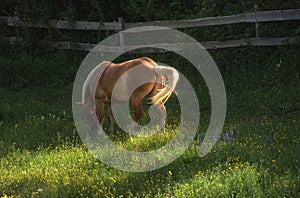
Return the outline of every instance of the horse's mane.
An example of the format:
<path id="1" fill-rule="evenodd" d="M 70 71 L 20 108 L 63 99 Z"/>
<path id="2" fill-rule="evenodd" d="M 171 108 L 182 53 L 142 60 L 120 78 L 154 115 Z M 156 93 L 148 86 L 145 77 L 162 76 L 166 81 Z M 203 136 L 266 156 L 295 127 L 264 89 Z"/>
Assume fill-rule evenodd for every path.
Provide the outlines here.
<path id="1" fill-rule="evenodd" d="M 164 104 L 169 98 L 174 90 L 177 83 L 179 79 L 179 74 L 177 70 L 171 67 L 162 66 L 158 66 L 154 68 L 154 70 L 155 72 L 160 75 L 166 76 L 168 80 L 164 82 L 164 86 L 156 95 L 151 98 L 153 104 L 163 103 Z"/>

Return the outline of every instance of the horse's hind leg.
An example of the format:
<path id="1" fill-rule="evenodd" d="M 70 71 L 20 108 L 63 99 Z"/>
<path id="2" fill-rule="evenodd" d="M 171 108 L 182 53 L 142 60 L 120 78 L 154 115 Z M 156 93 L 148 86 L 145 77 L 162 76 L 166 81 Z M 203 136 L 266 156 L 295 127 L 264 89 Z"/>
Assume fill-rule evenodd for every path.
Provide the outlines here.
<path id="1" fill-rule="evenodd" d="M 103 98 L 96 98 L 95 101 L 96 110 L 96 114 L 98 118 L 99 124 L 102 125 L 103 125 L 104 111 L 104 105 L 105 99 Z"/>
<path id="2" fill-rule="evenodd" d="M 153 105 L 155 110 L 158 114 L 160 119 L 160 124 L 159 128 L 161 129 L 164 128 L 165 124 L 165 122 L 167 115 L 165 106 L 161 103 L 157 104 L 155 104 Z"/>
<path id="3" fill-rule="evenodd" d="M 111 104 L 108 104 L 108 119 L 110 123 L 110 126 L 109 131 L 113 132 L 114 130 L 113 124 L 114 120 L 113 114 L 112 111 Z"/>

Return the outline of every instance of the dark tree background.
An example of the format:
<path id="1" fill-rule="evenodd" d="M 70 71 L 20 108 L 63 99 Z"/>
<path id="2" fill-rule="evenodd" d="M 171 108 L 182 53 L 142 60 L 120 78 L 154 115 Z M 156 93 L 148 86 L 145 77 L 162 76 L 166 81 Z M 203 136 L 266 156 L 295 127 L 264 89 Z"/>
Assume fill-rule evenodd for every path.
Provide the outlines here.
<path id="1" fill-rule="evenodd" d="M 199 17 L 215 16 L 219 16 L 253 11 L 253 5 L 257 4 L 260 10 L 292 9 L 300 7 L 300 0 L 289 0 L 285 1 L 279 0 L 271 0 L 267 1 L 261 0 L 256 0 L 252 1 L 248 0 L 229 0 L 225 1 L 221 0 L 193 0 L 189 1 L 179 0 L 109 0 L 54 0 L 50 1 L 42 0 L 3 0 L 1 3 L 1 15 L 12 15 L 16 14 L 20 16 L 43 18 L 62 18 L 79 20 L 94 20 L 111 21 L 116 20 L 117 17 L 122 16 L 128 21 L 132 22 L 137 21 L 172 19 L 183 19 Z"/>
<path id="2" fill-rule="evenodd" d="M 1 0 L 0 16 L 17 16 L 23 19 L 30 18 L 42 20 L 45 24 L 51 19 L 59 19 L 66 20 L 71 23 L 77 20 L 99 21 L 99 23 L 116 21 L 121 15 L 126 22 L 161 20 L 190 19 L 205 17 L 218 16 L 254 12 L 254 5 L 258 6 L 257 10 L 269 10 L 292 9 L 300 8 L 300 0 L 253 0 L 193 0 L 189 1 L 179 0 L 76 0 L 54 0 L 50 1 L 42 0 Z M 23 86 L 35 84 L 48 84 L 50 73 L 57 77 L 55 81 L 59 85 L 72 82 L 76 71 L 86 52 L 58 51 L 48 46 L 41 48 L 37 39 L 52 41 L 68 41 L 90 43 L 97 43 L 116 32 L 112 31 L 84 31 L 44 29 L 21 27 L 11 27 L 1 24 L 0 29 L 1 37 L 17 36 L 22 38 L 22 42 L 17 45 L 1 44 L 1 53 L 5 60 L 0 64 L 4 72 L 0 75 L 0 85 L 19 85 Z M 212 50 L 211 53 L 223 72 L 232 67 L 252 72 L 254 67 L 258 72 L 260 67 L 270 66 L 270 72 L 278 62 L 286 65 L 279 68 L 287 72 L 292 69 L 294 74 L 298 58 L 298 45 L 286 47 L 272 47 L 268 48 L 250 47 L 232 49 Z M 241 23 L 228 25 L 179 29 L 201 42 L 206 41 L 218 41 L 234 39 L 245 39 L 255 37 L 255 27 L 253 23 Z M 269 22 L 260 24 L 259 34 L 261 38 L 295 36 L 299 39 L 300 31 L 300 21 L 285 21 L 283 22 Z M 47 60 L 53 60 L 52 66 L 48 68 L 46 73 L 41 68 L 41 64 L 34 60 L 38 56 L 47 57 Z M 174 60 L 174 57 L 169 57 L 164 53 L 163 59 Z M 12 62 L 16 56 L 22 56 L 20 61 Z M 174 61 L 180 65 L 180 61 Z M 39 76 L 40 78 L 31 76 Z"/>
<path id="3" fill-rule="evenodd" d="M 41 20 L 46 23 L 51 19 L 62 19 L 71 22 L 77 20 L 83 20 L 105 22 L 116 21 L 119 17 L 123 17 L 126 22 L 150 21 L 155 20 L 191 19 L 203 17 L 220 16 L 250 12 L 254 12 L 254 5 L 258 6 L 257 10 L 268 10 L 291 9 L 300 8 L 300 0 L 289 0 L 285 1 L 279 0 L 269 0 L 271 1 L 257 0 L 253 1 L 247 0 L 231 0 L 227 1 L 219 0 L 193 0 L 189 1 L 177 0 L 166 0 L 162 1 L 156 0 L 94 0 L 54 0 L 50 1 L 42 0 L 3 0 L 1 3 L 0 16 L 18 16 L 21 18 L 33 18 Z M 196 30 L 185 30 L 197 39 L 201 41 L 210 40 L 216 40 L 249 37 L 255 34 L 253 26 L 248 26 L 244 24 L 236 24 L 210 28 L 200 28 Z M 96 43 L 108 36 L 112 32 L 100 33 L 90 32 L 90 35 L 79 31 L 78 34 L 71 34 L 67 31 L 50 30 L 44 31 L 34 31 L 24 28 L 18 31 L 18 36 L 27 37 L 27 40 L 38 38 L 57 40 L 86 41 Z M 262 37 L 275 36 L 290 36 L 288 35 L 299 33 L 299 23 L 295 22 L 287 22 L 283 23 L 268 23 L 270 26 L 261 26 L 261 33 Z M 4 25 L 0 31 L 2 35 L 9 36 L 15 32 L 14 28 L 8 28 Z"/>

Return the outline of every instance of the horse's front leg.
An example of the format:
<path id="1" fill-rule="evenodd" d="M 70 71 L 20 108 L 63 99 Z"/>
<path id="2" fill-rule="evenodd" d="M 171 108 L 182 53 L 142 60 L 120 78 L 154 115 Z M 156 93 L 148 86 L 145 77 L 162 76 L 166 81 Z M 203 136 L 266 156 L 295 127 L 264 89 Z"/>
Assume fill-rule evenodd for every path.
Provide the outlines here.
<path id="1" fill-rule="evenodd" d="M 130 100 L 131 103 L 133 108 L 134 114 L 133 119 L 135 123 L 132 123 L 129 127 L 128 129 L 130 134 L 135 134 L 135 128 L 138 124 L 138 122 L 140 118 L 143 114 L 144 112 L 142 106 L 142 99 L 134 97 L 133 96 Z"/>
<path id="2" fill-rule="evenodd" d="M 131 102 L 134 112 L 134 120 L 137 124 L 139 120 L 141 116 L 142 116 L 144 112 L 142 106 L 142 99 L 138 98 L 131 98 Z"/>

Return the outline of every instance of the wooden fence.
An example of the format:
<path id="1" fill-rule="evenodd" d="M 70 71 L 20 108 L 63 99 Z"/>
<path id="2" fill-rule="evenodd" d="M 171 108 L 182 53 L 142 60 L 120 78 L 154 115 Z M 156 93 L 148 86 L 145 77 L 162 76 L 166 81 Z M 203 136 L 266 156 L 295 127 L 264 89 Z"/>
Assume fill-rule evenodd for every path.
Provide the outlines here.
<path id="1" fill-rule="evenodd" d="M 11 27 L 17 27 L 24 26 L 32 28 L 51 28 L 65 30 L 73 30 L 92 31 L 107 30 L 120 31 L 136 27 L 149 26 L 159 26 L 178 29 L 182 28 L 193 27 L 213 26 L 240 23 L 254 23 L 256 28 L 256 38 L 248 38 L 236 40 L 216 41 L 200 42 L 207 49 L 229 48 L 234 47 L 238 47 L 250 45 L 255 46 L 271 46 L 292 44 L 296 42 L 296 37 L 270 38 L 259 38 L 258 25 L 259 23 L 268 22 L 288 21 L 295 20 L 300 20 L 300 9 L 292 9 L 290 10 L 283 10 L 263 11 L 226 16 L 201 18 L 200 19 L 184 20 L 175 20 L 155 21 L 131 23 L 124 23 L 123 18 L 118 18 L 118 21 L 112 22 L 102 22 L 104 23 L 85 21 L 75 21 L 71 23 L 61 20 L 50 20 L 46 23 L 39 20 L 29 19 L 21 19 L 15 16 L 0 16 L 0 24 L 4 24 Z M 51 42 L 41 40 L 41 42 L 51 44 L 53 47 L 61 49 L 72 49 L 90 51 L 97 44 L 79 43 L 74 43 L 65 41 Z M 130 48 L 136 48 L 139 46 L 126 46 L 124 41 L 126 34 L 120 34 L 120 46 L 107 46 L 107 50 L 111 51 L 116 50 L 121 51 L 130 50 Z M 1 39 L 13 44 L 23 39 L 16 36 L 14 37 L 1 37 Z M 149 49 L 148 52 L 157 52 L 157 50 Z M 159 44 L 153 46 L 159 48 Z M 182 45 L 182 47 L 188 47 L 183 45 Z"/>

